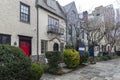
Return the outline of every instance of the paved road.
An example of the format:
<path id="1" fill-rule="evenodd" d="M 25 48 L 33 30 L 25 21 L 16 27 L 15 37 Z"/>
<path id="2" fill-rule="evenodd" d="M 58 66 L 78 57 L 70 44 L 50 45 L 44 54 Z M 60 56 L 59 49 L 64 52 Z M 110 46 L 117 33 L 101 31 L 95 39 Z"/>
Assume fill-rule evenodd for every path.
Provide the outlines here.
<path id="1" fill-rule="evenodd" d="M 120 57 L 119 59 L 115 59 L 107 61 L 99 62 L 95 63 L 97 64 L 85 66 L 84 68 L 81 68 L 70 73 L 62 75 L 63 76 L 57 76 L 48 74 L 44 74 L 40 80 L 120 80 Z"/>

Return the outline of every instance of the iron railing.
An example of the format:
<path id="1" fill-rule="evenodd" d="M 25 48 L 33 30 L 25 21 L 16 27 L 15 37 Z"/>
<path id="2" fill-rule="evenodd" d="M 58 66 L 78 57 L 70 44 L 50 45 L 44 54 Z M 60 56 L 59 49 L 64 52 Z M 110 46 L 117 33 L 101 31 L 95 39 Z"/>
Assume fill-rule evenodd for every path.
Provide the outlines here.
<path id="1" fill-rule="evenodd" d="M 60 28 L 59 26 L 52 25 L 48 25 L 48 29 L 47 33 L 56 34 L 60 35 L 64 35 L 64 28 Z"/>

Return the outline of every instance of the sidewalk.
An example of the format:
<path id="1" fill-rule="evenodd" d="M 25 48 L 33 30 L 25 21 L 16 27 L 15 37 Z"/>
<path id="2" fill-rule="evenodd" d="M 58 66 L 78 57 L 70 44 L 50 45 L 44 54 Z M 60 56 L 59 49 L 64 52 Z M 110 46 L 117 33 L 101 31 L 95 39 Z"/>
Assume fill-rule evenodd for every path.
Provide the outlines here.
<path id="1" fill-rule="evenodd" d="M 48 74 L 44 74 L 40 80 L 120 80 L 120 58 L 116 59 L 115 59 L 107 61 L 97 62 L 96 64 L 84 66 L 85 67 L 76 68 L 76 70 L 67 70 L 65 67 L 64 71 L 66 71 L 66 74 L 60 75 L 54 75 Z"/>

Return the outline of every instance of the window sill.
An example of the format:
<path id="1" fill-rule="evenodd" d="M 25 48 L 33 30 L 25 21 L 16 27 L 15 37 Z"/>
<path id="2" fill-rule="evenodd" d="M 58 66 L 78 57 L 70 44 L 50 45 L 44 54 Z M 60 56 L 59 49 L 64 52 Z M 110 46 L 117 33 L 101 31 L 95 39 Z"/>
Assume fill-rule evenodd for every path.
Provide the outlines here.
<path id="1" fill-rule="evenodd" d="M 20 22 L 28 24 L 30 24 L 30 22 L 27 22 L 20 20 Z"/>

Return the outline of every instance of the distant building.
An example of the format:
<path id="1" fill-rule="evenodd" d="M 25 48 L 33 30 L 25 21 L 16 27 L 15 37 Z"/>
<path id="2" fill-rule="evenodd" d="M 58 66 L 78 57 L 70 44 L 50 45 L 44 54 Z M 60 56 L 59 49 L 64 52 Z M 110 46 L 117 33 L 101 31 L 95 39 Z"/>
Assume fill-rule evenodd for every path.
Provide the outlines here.
<path id="1" fill-rule="evenodd" d="M 116 45 L 115 48 L 116 51 L 120 51 L 120 29 L 119 27 L 117 34 L 117 40 L 115 44 Z M 116 10 L 116 26 L 120 27 L 120 8 L 119 8 L 117 9 Z"/>
<path id="2" fill-rule="evenodd" d="M 83 16 L 82 20 L 86 22 L 88 21 L 88 12 L 86 11 L 83 12 Z"/>
<path id="3" fill-rule="evenodd" d="M 118 9 L 120 8 L 116 9 L 116 23 L 120 23 L 120 9 Z"/>
<path id="4" fill-rule="evenodd" d="M 115 12 L 113 6 L 114 5 L 109 5 L 104 7 L 102 6 L 96 7 L 94 11 L 92 13 L 94 17 L 100 17 L 103 22 L 103 26 L 105 26 L 101 28 L 103 28 L 107 31 L 105 32 L 109 31 L 110 31 L 110 30 L 115 24 Z M 104 51 L 103 52 L 111 50 L 110 49 L 110 45 L 105 45 L 108 41 L 109 40 L 104 37 L 102 41 L 103 42 L 105 42 L 101 45 L 100 50 L 100 51 Z M 108 36 L 110 35 L 108 34 L 107 34 Z"/>
<path id="5" fill-rule="evenodd" d="M 66 31 L 66 38 L 67 44 L 72 44 L 70 45 L 75 46 L 76 40 L 78 36 L 79 38 L 79 33 L 77 36 L 77 32 L 79 32 L 79 19 L 78 12 L 76 7 L 75 2 L 72 2 L 64 6 L 63 7 L 64 13 L 66 17 L 66 22 L 67 26 Z"/>
<path id="6" fill-rule="evenodd" d="M 87 51 L 88 49 L 88 40 L 86 30 L 83 28 L 87 28 L 87 25 L 86 25 L 88 21 L 88 13 L 89 12 L 85 11 L 84 12 L 79 14 L 80 22 L 80 38 L 82 41 L 83 42 L 84 42 L 86 49 Z"/>

